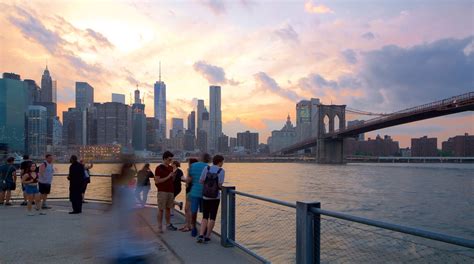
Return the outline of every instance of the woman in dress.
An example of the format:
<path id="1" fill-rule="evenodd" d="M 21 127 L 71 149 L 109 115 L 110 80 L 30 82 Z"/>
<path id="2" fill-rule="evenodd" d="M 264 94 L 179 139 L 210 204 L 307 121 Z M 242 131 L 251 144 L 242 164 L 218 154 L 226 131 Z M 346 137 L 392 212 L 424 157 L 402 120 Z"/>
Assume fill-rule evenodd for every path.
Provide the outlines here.
<path id="1" fill-rule="evenodd" d="M 36 164 L 31 162 L 31 165 L 25 169 L 25 171 L 22 177 L 22 183 L 25 187 L 25 191 L 27 200 L 27 210 L 29 216 L 33 216 L 36 214 L 32 210 L 32 204 L 35 200 L 35 206 L 40 215 L 45 215 L 45 212 L 41 208 L 41 201 L 38 186 L 38 176 L 36 172 Z"/>

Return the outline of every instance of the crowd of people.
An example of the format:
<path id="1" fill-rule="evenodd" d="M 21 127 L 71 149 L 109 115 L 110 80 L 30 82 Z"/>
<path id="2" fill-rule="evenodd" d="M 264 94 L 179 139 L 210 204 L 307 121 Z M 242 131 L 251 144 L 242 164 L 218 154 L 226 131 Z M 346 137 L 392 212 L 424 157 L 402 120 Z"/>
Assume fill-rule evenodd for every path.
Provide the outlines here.
<path id="1" fill-rule="evenodd" d="M 186 184 L 184 209 L 185 215 L 185 223 L 179 230 L 183 232 L 190 232 L 192 237 L 197 237 L 197 243 L 207 243 L 211 238 L 220 202 L 220 190 L 224 182 L 225 174 L 223 167 L 224 157 L 216 154 L 211 160 L 210 154 L 203 153 L 199 159 L 193 158 L 188 159 L 189 164 L 187 174 L 182 171 L 180 162 L 173 159 L 174 155 L 169 151 L 164 151 L 162 158 L 162 163 L 155 168 L 154 173 L 148 162 L 138 172 L 133 162 L 124 163 L 121 171 L 115 180 L 120 188 L 119 193 L 124 188 L 134 189 L 133 203 L 138 207 L 146 207 L 148 195 L 151 189 L 151 179 L 153 179 L 157 190 L 157 210 L 158 233 L 164 233 L 164 227 L 168 231 L 179 231 L 170 221 L 175 205 L 183 210 L 183 203 L 175 200 L 182 191 L 182 182 Z M 26 206 L 28 216 L 47 214 L 45 210 L 50 208 L 46 202 L 51 191 L 51 185 L 56 171 L 53 156 L 47 153 L 44 161 L 37 166 L 26 154 L 19 168 L 23 198 L 22 206 Z M 69 199 L 72 205 L 72 210 L 69 214 L 82 214 L 82 205 L 85 201 L 85 192 L 90 181 L 93 164 L 87 164 L 73 154 L 70 159 L 70 164 L 68 176 L 69 184 Z M 16 190 L 17 174 L 17 169 L 14 165 L 14 158 L 10 157 L 5 164 L 0 166 L 0 205 L 11 206 L 12 192 Z M 203 213 L 200 230 L 197 229 L 197 217 L 199 212 Z M 163 217 L 165 222 L 163 227 Z"/>

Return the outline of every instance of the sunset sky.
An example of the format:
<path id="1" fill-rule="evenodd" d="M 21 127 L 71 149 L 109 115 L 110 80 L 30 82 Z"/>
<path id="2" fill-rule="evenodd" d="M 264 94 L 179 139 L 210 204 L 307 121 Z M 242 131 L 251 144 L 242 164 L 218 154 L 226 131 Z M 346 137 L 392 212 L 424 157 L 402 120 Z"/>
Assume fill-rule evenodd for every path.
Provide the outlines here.
<path id="1" fill-rule="evenodd" d="M 238 131 L 250 130 L 260 132 L 260 142 L 266 142 L 271 130 L 282 128 L 288 113 L 295 119 L 295 103 L 301 99 L 320 98 L 323 103 L 346 104 L 352 108 L 375 112 L 390 112 L 467 92 L 474 91 L 474 3 L 470 1 L 305 1 L 202 0 L 172 1 L 87 1 L 10 1 L 0 0 L 0 72 L 14 72 L 40 83 L 42 73 L 47 63 L 53 78 L 58 81 L 58 114 L 74 105 L 74 82 L 85 81 L 95 87 L 95 99 L 99 102 L 111 101 L 111 92 L 126 94 L 128 98 L 137 85 L 145 96 L 146 114 L 153 117 L 153 83 L 158 80 L 158 63 L 162 63 L 162 79 L 167 84 L 168 118 L 176 117 L 185 118 L 194 107 L 197 98 L 205 100 L 207 106 L 209 96 L 208 85 L 222 85 L 223 132 L 232 137 Z M 427 135 L 440 137 L 440 141 L 457 134 L 474 133 L 474 114 L 470 112 L 415 123 L 378 131 L 366 135 L 391 134 L 404 147 L 409 146 L 409 138 Z M 348 116 L 348 120 L 368 117 Z"/>

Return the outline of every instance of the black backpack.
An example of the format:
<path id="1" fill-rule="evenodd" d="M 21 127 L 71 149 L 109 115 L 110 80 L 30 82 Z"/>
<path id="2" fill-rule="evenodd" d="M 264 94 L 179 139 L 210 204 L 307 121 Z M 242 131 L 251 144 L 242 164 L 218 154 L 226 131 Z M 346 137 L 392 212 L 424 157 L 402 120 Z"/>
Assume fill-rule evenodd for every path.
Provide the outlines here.
<path id="1" fill-rule="evenodd" d="M 220 167 L 219 170 L 215 173 L 211 173 L 210 170 L 210 166 L 207 167 L 207 172 L 205 180 L 203 186 L 203 196 L 207 197 L 208 198 L 214 198 L 212 199 L 218 198 L 219 190 L 219 186 L 218 181 L 219 177 L 218 176 L 222 169 Z"/>

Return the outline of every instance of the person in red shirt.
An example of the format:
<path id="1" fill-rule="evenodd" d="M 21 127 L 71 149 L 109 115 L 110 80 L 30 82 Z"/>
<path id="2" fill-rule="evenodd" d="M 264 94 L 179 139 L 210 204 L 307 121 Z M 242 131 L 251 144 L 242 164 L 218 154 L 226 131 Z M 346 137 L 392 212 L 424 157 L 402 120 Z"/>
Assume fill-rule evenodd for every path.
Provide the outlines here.
<path id="1" fill-rule="evenodd" d="M 170 221 L 170 212 L 174 205 L 174 183 L 175 171 L 171 165 L 174 155 L 169 151 L 165 151 L 163 154 L 163 163 L 158 166 L 155 171 L 155 184 L 158 190 L 157 196 L 158 212 L 157 218 L 158 222 L 158 232 L 161 233 L 163 232 L 162 225 L 163 212 L 165 211 L 165 217 L 167 228 L 168 230 L 175 231 L 178 229 L 172 225 Z"/>

